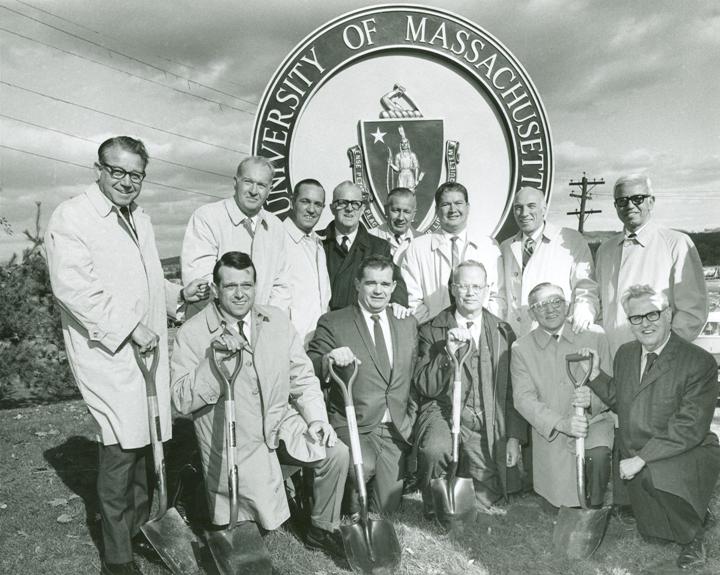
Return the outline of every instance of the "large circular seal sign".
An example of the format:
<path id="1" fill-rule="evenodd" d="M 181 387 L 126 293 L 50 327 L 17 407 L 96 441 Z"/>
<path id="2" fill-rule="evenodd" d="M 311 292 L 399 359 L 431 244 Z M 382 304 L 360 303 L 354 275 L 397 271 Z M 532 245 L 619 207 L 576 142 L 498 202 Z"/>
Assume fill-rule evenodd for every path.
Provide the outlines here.
<path id="1" fill-rule="evenodd" d="M 553 168 L 550 131 L 540 97 L 522 65 L 495 37 L 465 18 L 431 7 L 394 5 L 360 9 L 331 21 L 305 38 L 279 67 L 265 91 L 255 123 L 252 147 L 254 153 L 268 158 L 274 165 L 273 185 L 265 207 L 282 218 L 289 212 L 292 184 L 304 178 L 316 178 L 329 190 L 345 179 L 359 183 L 368 195 L 363 219 L 368 228 L 383 224 L 385 199 L 392 187 L 403 186 L 415 191 L 418 207 L 415 226 L 421 233 L 436 228 L 433 197 L 439 183 L 456 180 L 468 187 L 470 206 L 469 226 L 502 240 L 516 231 L 510 208 L 515 192 L 526 185 L 541 190 L 549 201 Z"/>

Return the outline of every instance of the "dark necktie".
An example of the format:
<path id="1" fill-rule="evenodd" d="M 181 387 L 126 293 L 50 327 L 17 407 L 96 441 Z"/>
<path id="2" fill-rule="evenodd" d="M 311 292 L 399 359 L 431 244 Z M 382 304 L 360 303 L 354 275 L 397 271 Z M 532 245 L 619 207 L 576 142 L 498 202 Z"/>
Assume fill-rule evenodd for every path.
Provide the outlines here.
<path id="1" fill-rule="evenodd" d="M 451 252 L 452 256 L 452 260 L 451 262 L 453 271 L 460 262 L 460 256 L 458 244 L 459 236 L 452 236 L 451 238 L 452 248 Z"/>
<path id="2" fill-rule="evenodd" d="M 553 334 L 552 337 L 555 341 L 559 341 L 559 339 L 560 335 L 558 334 Z"/>
<path id="3" fill-rule="evenodd" d="M 534 251 L 535 245 L 535 241 L 531 238 L 527 238 L 523 246 L 522 260 L 523 264 L 523 270 L 528 262 Z"/>
<path id="4" fill-rule="evenodd" d="M 391 370 L 390 361 L 382 328 L 380 324 L 380 316 L 374 313 L 371 317 L 374 323 L 374 339 L 379 366 L 383 375 L 387 378 L 389 377 Z"/>
<path id="5" fill-rule="evenodd" d="M 249 343 L 249 339 L 247 337 L 244 329 L 245 321 L 243 320 L 239 320 L 238 323 L 238 331 L 240 335 L 245 341 Z"/>
<path id="6" fill-rule="evenodd" d="M 637 234 L 633 232 L 627 235 L 624 242 L 624 245 L 630 245 L 638 243 L 637 236 Z"/>
<path id="7" fill-rule="evenodd" d="M 657 353 L 651 352 L 646 355 L 646 361 L 644 370 L 641 378 L 641 382 L 646 378 L 649 372 L 657 358 Z"/>
<path id="8" fill-rule="evenodd" d="M 138 239 L 137 232 L 131 218 L 130 211 L 128 206 L 123 206 L 118 208 L 119 213 L 118 218 L 122 226 L 130 233 L 132 237 L 136 240 Z"/>
<path id="9" fill-rule="evenodd" d="M 341 250 L 345 255 L 349 253 L 349 237 L 347 236 L 342 236 L 342 241 L 340 247 Z"/>

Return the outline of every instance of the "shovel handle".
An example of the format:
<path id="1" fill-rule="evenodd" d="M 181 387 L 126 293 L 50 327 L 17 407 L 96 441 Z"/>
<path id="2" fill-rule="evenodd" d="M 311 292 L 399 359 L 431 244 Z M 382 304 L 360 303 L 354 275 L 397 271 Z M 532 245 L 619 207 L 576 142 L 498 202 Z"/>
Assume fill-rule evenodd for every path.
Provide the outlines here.
<path id="1" fill-rule="evenodd" d="M 587 356 L 575 353 L 565 355 L 567 373 L 575 388 L 585 385 L 588 381 L 592 372 L 594 361 L 594 357 L 592 354 Z M 587 371 L 581 381 L 577 380 L 574 374 L 571 369 L 572 364 L 588 362 L 589 366 Z"/>
<path id="2" fill-rule="evenodd" d="M 156 347 L 148 352 L 152 357 L 149 369 L 144 358 L 137 345 L 132 343 L 133 351 L 138 365 L 145 381 L 148 413 L 148 420 L 153 456 L 154 471 L 158 490 L 158 508 L 153 520 L 163 517 L 167 510 L 167 485 L 164 452 L 162 441 L 158 399 L 155 379 L 159 360 L 159 352 Z"/>
<path id="3" fill-rule="evenodd" d="M 210 347 L 210 357 L 216 372 L 220 375 L 223 382 L 224 391 L 225 440 L 228 483 L 228 490 L 230 507 L 228 529 L 232 529 L 236 525 L 239 509 L 239 495 L 238 491 L 239 475 L 236 459 L 237 438 L 234 393 L 234 384 L 242 368 L 244 347 L 230 354 L 237 355 L 237 361 L 232 374 L 228 376 L 218 357 L 218 353 L 224 351 L 230 351 L 215 340 Z M 221 328 L 225 329 L 225 322 L 221 322 Z"/>
<path id="4" fill-rule="evenodd" d="M 467 348 L 460 358 L 450 351 L 449 347 L 446 344 L 446 352 L 450 357 L 454 365 L 454 369 L 452 393 L 452 424 L 451 428 L 452 442 L 452 462 L 457 463 L 459 459 L 459 439 L 461 423 L 462 399 L 462 370 L 464 365 L 472 350 L 472 345 L 468 342 Z"/>
<path id="5" fill-rule="evenodd" d="M 367 501 L 367 492 L 364 477 L 363 462 L 359 434 L 352 396 L 352 388 L 358 374 L 358 363 L 357 358 L 353 358 L 353 370 L 348 381 L 347 385 L 337 373 L 334 368 L 335 364 L 335 360 L 329 356 L 328 361 L 328 371 L 332 379 L 338 386 L 342 392 L 345 404 L 345 412 L 350 442 L 351 454 L 355 471 L 356 481 L 356 486 L 361 503 Z"/>
<path id="6" fill-rule="evenodd" d="M 575 353 L 566 355 L 566 370 L 571 381 L 576 388 L 580 387 L 586 384 L 589 379 L 592 372 L 594 361 L 593 355 L 586 356 L 578 353 Z M 580 505 L 582 509 L 588 509 L 587 495 L 585 481 L 585 438 L 579 437 L 575 439 L 576 461 L 576 476 L 577 492 Z M 571 368 L 574 363 L 588 362 L 589 366 L 587 371 L 581 380 L 577 380 Z M 575 410 L 575 414 L 581 416 L 585 416 L 585 408 L 576 405 Z"/>

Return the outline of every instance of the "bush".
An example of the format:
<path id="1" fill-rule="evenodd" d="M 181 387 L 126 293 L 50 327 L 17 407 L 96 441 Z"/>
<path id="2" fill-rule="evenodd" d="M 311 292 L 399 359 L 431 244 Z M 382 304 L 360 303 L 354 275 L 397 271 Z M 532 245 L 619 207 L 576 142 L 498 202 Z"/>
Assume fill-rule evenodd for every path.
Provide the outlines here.
<path id="1" fill-rule="evenodd" d="M 78 392 L 69 368 L 62 338 L 60 315 L 52 295 L 46 261 L 39 252 L 26 251 L 20 264 L 11 263 L 0 266 L 0 408 L 26 403 L 51 401 L 76 396 Z"/>

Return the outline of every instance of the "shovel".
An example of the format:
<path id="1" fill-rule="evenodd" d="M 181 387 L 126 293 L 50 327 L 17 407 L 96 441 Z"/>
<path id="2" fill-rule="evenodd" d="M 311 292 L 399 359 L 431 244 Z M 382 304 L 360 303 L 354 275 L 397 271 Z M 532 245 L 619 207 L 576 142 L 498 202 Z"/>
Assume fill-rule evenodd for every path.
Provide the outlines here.
<path id="1" fill-rule="evenodd" d="M 337 375 L 333 368 L 334 361 L 331 359 L 328 366 L 331 377 L 338 384 L 344 397 L 351 451 L 355 473 L 355 481 L 360 503 L 360 520 L 352 525 L 342 525 L 340 529 L 348 562 L 353 572 L 364 575 L 391 575 L 399 567 L 401 559 L 401 549 L 392 523 L 385 519 L 369 519 L 368 514 L 368 503 L 360 441 L 352 395 L 352 386 L 357 376 L 358 368 L 357 358 L 353 362 L 353 371 L 346 386 L 342 379 Z"/>
<path id="2" fill-rule="evenodd" d="M 226 529 L 215 531 L 206 531 L 206 538 L 208 546 L 220 575 L 271 575 L 272 571 L 271 559 L 256 525 L 250 521 L 237 524 L 239 507 L 238 502 L 238 468 L 235 460 L 237 440 L 236 435 L 234 384 L 241 370 L 243 358 L 243 350 L 238 350 L 237 363 L 231 377 L 227 376 L 217 357 L 217 343 L 210 347 L 211 359 L 216 372 L 220 375 L 224 385 L 225 435 L 230 511 L 229 523 Z"/>
<path id="3" fill-rule="evenodd" d="M 553 535 L 553 544 L 555 551 L 564 554 L 573 559 L 587 559 L 595 552 L 602 542 L 608 523 L 610 507 L 591 507 L 589 494 L 586 485 L 586 466 L 584 450 L 584 438 L 576 438 L 576 471 L 577 491 L 581 509 L 561 507 L 559 511 L 555 529 Z M 593 363 L 593 356 L 585 356 L 578 354 L 568 354 L 566 358 L 566 366 L 568 375 L 576 388 L 586 384 L 592 371 Z M 588 369 L 581 382 L 577 381 L 571 369 L 572 364 L 584 361 L 590 362 Z M 575 407 L 576 415 L 585 415 L 585 410 L 581 407 Z"/>
<path id="4" fill-rule="evenodd" d="M 452 441 L 452 459 L 448 466 L 445 477 L 432 479 L 430 485 L 434 510 L 439 521 L 447 527 L 451 527 L 458 521 L 468 522 L 476 519 L 475 494 L 472 478 L 462 478 L 456 476 L 459 459 L 459 446 L 462 394 L 462 368 L 471 351 L 471 345 L 469 345 L 459 361 L 455 354 L 446 349 L 454 364 L 454 371 L 452 403 L 452 425 L 451 429 Z"/>
<path id="5" fill-rule="evenodd" d="M 152 351 L 152 362 L 149 370 L 137 346 L 132 346 L 139 366 L 145 380 L 150 432 L 152 445 L 155 478 L 157 483 L 158 507 L 154 516 L 141 527 L 142 532 L 171 572 L 176 575 L 194 575 L 200 573 L 195 553 L 199 547 L 199 543 L 188 525 L 174 507 L 168 508 L 167 501 L 167 488 L 166 473 L 155 378 L 160 354 L 156 349 Z"/>

